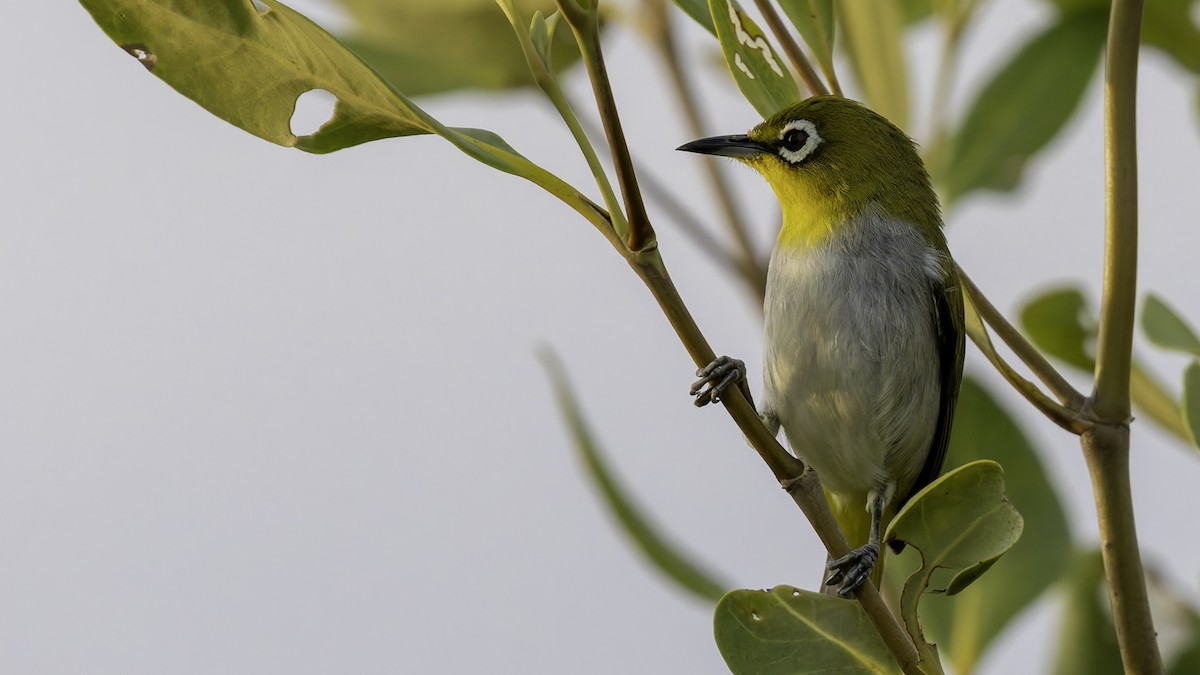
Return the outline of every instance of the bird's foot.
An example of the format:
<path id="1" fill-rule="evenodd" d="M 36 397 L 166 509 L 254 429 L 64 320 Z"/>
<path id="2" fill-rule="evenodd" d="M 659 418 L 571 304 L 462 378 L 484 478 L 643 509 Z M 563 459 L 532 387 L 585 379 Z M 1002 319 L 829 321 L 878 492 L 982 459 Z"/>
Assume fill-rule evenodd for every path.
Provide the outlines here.
<path id="1" fill-rule="evenodd" d="M 880 553 L 878 544 L 870 543 L 853 550 L 845 556 L 829 562 L 826 567 L 832 572 L 825 585 L 838 585 L 837 593 L 840 597 L 847 598 L 851 596 L 857 588 L 867 581 Z"/>
<path id="2" fill-rule="evenodd" d="M 746 379 L 746 369 L 743 361 L 726 356 L 720 356 L 704 367 L 698 370 L 696 374 L 700 378 L 690 387 L 690 395 L 696 397 L 694 402 L 697 407 L 701 407 L 710 403 L 718 402 L 724 391 L 733 384 L 744 384 Z"/>

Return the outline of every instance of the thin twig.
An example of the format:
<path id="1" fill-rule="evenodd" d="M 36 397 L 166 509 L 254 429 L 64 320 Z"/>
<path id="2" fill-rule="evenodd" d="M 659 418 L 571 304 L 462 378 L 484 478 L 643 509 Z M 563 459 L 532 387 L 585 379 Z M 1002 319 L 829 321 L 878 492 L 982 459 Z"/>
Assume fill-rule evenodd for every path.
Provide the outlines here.
<path id="1" fill-rule="evenodd" d="M 672 87 L 691 136 L 698 138 L 707 134 L 706 125 L 702 117 L 702 109 L 680 58 L 672 22 L 665 0 L 646 0 L 655 35 L 654 43 L 666 67 Z M 716 159 L 709 157 L 702 157 L 702 165 L 726 224 L 740 252 L 738 256 L 739 274 L 760 301 L 765 297 L 766 271 L 757 254 L 747 226 L 729 184 Z"/>
<path id="2" fill-rule="evenodd" d="M 1086 399 L 1049 362 L 990 302 L 962 269 L 957 267 L 966 291 L 985 322 L 993 328 L 1001 339 L 1018 357 L 1045 385 L 1063 406 L 1077 411 L 1082 408 Z"/>
<path id="3" fill-rule="evenodd" d="M 816 72 L 778 13 L 771 4 L 769 0 L 755 0 L 756 5 L 763 17 L 806 86 L 812 95 L 828 95 L 829 91 Z"/>

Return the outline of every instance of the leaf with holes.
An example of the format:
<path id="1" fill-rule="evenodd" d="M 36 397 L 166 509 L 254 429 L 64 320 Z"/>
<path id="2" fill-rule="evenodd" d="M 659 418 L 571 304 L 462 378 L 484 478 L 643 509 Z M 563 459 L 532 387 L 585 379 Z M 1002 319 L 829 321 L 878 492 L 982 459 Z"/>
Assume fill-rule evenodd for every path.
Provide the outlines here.
<path id="1" fill-rule="evenodd" d="M 1072 538 L 1063 506 L 1035 449 L 1009 412 L 977 382 L 968 377 L 962 383 L 947 459 L 948 466 L 958 466 L 981 459 L 1002 460 L 1008 473 L 1019 478 L 1006 484 L 1007 497 L 1020 512 L 1038 515 L 1024 522 L 1020 541 L 983 576 L 955 596 L 927 595 L 922 601 L 921 620 L 930 638 L 942 648 L 943 661 L 947 659 L 957 673 L 967 674 L 974 671 L 990 645 L 1012 621 L 1057 581 L 1071 560 Z"/>
<path id="2" fill-rule="evenodd" d="M 576 447 L 592 481 L 603 501 L 626 534 L 654 567 L 680 588 L 704 601 L 716 602 L 729 586 L 718 581 L 668 540 L 643 514 L 642 509 L 631 499 L 610 468 L 585 419 L 559 360 L 553 352 L 546 350 L 540 356 L 551 381 L 557 401 Z"/>
<path id="3" fill-rule="evenodd" d="M 1200 339 L 1188 324 L 1158 296 L 1152 293 L 1145 297 L 1141 317 L 1143 330 L 1148 340 L 1160 348 L 1200 356 Z"/>
<path id="4" fill-rule="evenodd" d="M 762 31 L 741 9 L 733 0 L 709 0 L 709 7 L 726 63 L 738 87 L 749 102 L 765 119 L 786 106 L 799 100 L 800 92 L 790 71 L 771 45 Z"/>
<path id="5" fill-rule="evenodd" d="M 936 178 L 948 203 L 977 189 L 1009 191 L 1016 187 L 1030 158 L 1047 146 L 1073 116 L 1098 66 L 1106 35 L 1107 12 L 1082 10 L 1063 15 L 1049 28 L 1026 43 L 977 95 L 960 127 L 955 134 L 944 165 Z"/>
<path id="6" fill-rule="evenodd" d="M 1021 536 L 1023 519 L 1006 497 L 1003 468 L 994 461 L 980 460 L 955 469 L 935 480 L 905 504 L 889 525 L 885 537 L 885 541 L 901 541 L 918 550 L 922 566 L 905 581 L 901 595 L 901 615 L 908 631 L 919 647 L 926 644 L 917 614 L 921 595 L 927 591 L 954 595 L 964 589 L 992 566 Z"/>
<path id="7" fill-rule="evenodd" d="M 604 212 L 565 182 L 520 155 L 494 133 L 482 130 L 448 128 L 423 111 L 337 40 L 309 20 L 275 0 L 260 0 L 269 10 L 259 13 L 251 0 L 79 0 L 103 30 L 158 77 L 217 116 L 265 140 L 315 153 L 327 153 L 377 139 L 430 133 L 440 135 L 468 155 L 495 168 L 528 179 L 568 204 L 600 228 L 608 226 Z M 332 118 L 311 135 L 296 137 L 289 126 L 298 96 L 316 89 L 327 91 L 337 99 Z"/>
<path id="8" fill-rule="evenodd" d="M 730 670 L 737 675 L 801 675 L 809 673 L 883 674 L 900 673 L 898 667 L 858 602 L 780 585 L 770 591 L 754 590 L 735 590 L 724 596 L 715 609 L 714 628 L 716 643 Z"/>
<path id="9" fill-rule="evenodd" d="M 897 2 L 878 2 L 874 0 L 839 0 L 838 11 L 845 38 L 846 49 L 852 67 L 869 106 L 901 128 L 907 130 L 909 110 L 907 68 L 903 49 L 904 27 L 903 9 Z"/>

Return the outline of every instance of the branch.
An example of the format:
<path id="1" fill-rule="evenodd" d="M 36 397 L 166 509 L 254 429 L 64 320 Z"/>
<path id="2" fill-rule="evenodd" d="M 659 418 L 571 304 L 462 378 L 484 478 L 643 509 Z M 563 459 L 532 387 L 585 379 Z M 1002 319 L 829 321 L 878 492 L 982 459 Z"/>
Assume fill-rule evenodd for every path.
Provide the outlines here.
<path id="1" fill-rule="evenodd" d="M 1129 476 L 1129 434 L 1132 343 L 1136 292 L 1137 232 L 1136 99 L 1138 49 L 1144 0 L 1114 0 L 1111 10 L 1105 68 L 1106 225 L 1104 278 L 1097 348 L 1096 384 L 1090 401 L 1095 414 L 1102 422 L 1082 436 L 1082 448 L 1093 486 L 1109 597 L 1125 672 L 1156 674 L 1164 671 L 1150 611 L 1135 522 Z"/>
<path id="2" fill-rule="evenodd" d="M 829 91 L 821 80 L 794 38 L 769 0 L 755 0 L 756 5 L 762 15 L 812 95 L 828 95 Z"/>

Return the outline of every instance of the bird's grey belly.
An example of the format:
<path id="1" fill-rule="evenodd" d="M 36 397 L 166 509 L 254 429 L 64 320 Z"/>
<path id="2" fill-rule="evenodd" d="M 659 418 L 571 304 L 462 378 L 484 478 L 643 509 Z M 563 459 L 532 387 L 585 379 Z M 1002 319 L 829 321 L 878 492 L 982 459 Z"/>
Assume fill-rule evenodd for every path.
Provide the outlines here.
<path id="1" fill-rule="evenodd" d="M 778 418 L 794 451 L 816 468 L 826 488 L 839 493 L 867 493 L 876 487 L 906 492 L 919 474 L 936 428 L 940 397 L 938 358 L 932 318 L 931 282 L 905 255 L 925 255 L 923 242 L 900 241 L 900 251 L 892 241 L 884 256 L 872 249 L 860 250 L 844 245 L 802 252 L 778 250 L 772 259 L 766 317 L 765 404 Z"/>

